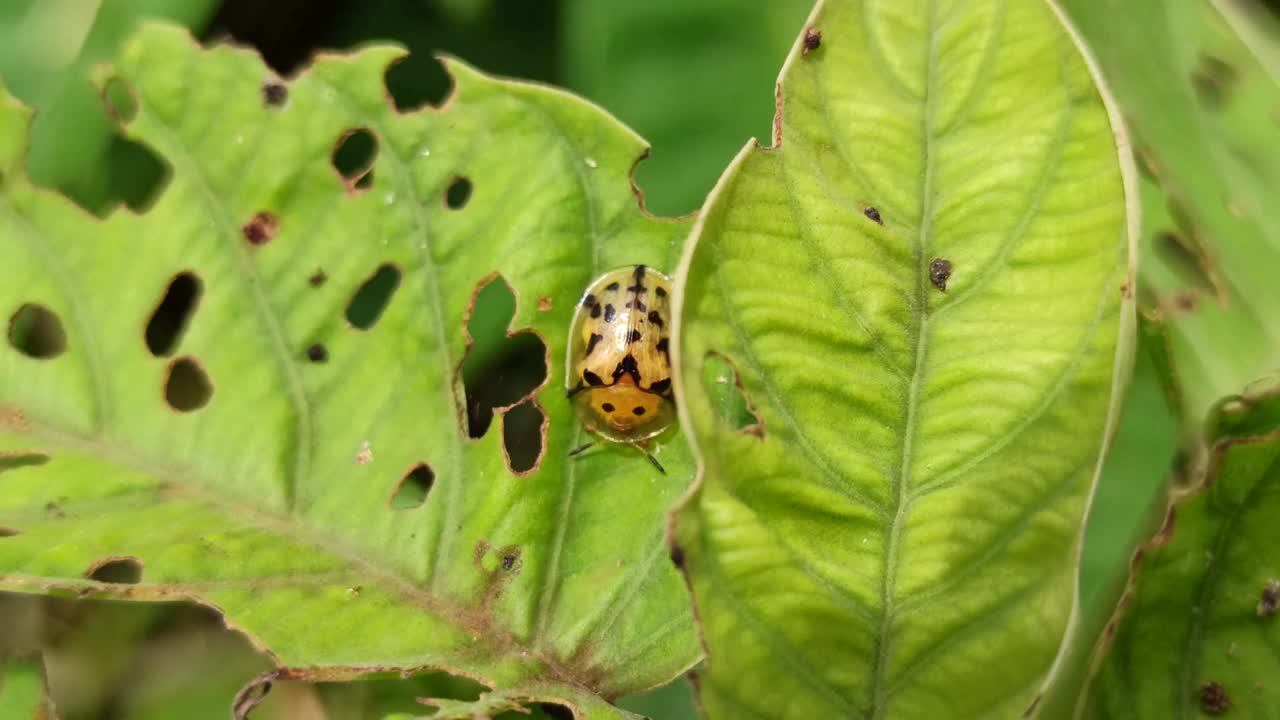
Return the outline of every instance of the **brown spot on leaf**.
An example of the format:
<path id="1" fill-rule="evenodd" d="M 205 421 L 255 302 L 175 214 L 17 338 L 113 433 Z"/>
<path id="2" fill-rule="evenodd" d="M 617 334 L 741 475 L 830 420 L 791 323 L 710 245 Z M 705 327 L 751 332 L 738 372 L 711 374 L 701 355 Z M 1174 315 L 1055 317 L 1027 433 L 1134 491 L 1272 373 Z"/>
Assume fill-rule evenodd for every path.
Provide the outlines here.
<path id="1" fill-rule="evenodd" d="M 822 40 L 822 33 L 818 28 L 810 27 L 805 30 L 802 42 L 802 55 L 806 56 L 820 47 Z"/>
<path id="2" fill-rule="evenodd" d="M 256 214 L 242 228 L 242 234 L 251 245 L 258 246 L 264 245 L 273 239 L 279 229 L 279 219 L 275 214 L 268 211 L 261 211 Z"/>
<path id="3" fill-rule="evenodd" d="M 674 566 L 678 568 L 683 568 L 684 566 L 685 557 L 683 548 L 677 542 L 671 541 L 669 548 L 670 557 Z"/>
<path id="4" fill-rule="evenodd" d="M 312 275 L 308 277 L 308 283 L 313 287 L 318 287 L 322 285 L 327 281 L 328 277 L 323 269 L 318 268 Z"/>
<path id="5" fill-rule="evenodd" d="M 552 310 L 553 306 L 553 302 L 551 296 L 543 296 L 538 299 L 537 306 L 538 310 L 542 312 L 548 312 Z"/>
<path id="6" fill-rule="evenodd" d="M 950 261 L 942 258 L 935 258 L 930 262 L 929 275 L 930 282 L 941 291 L 945 292 L 947 287 L 947 283 L 952 273 L 952 265 Z"/>
<path id="7" fill-rule="evenodd" d="M 1231 702 L 1224 688 L 1217 681 L 1210 681 L 1201 686 L 1199 690 L 1199 698 L 1201 710 L 1207 714 L 1216 716 L 1224 714 L 1231 706 Z"/>
<path id="8" fill-rule="evenodd" d="M 0 526 L 0 538 L 14 537 L 21 534 L 21 531 L 8 527 Z"/>
<path id="9" fill-rule="evenodd" d="M 883 226 L 883 221 L 878 209 L 872 206 L 866 206 L 863 212 L 866 217 L 880 225 Z"/>
<path id="10" fill-rule="evenodd" d="M 328 353 L 326 347 L 320 343 L 313 343 L 306 349 L 307 359 L 314 363 L 323 363 L 328 361 Z"/>
<path id="11" fill-rule="evenodd" d="M 1258 603 L 1256 609 L 1257 616 L 1262 617 L 1270 617 L 1276 614 L 1278 608 L 1280 608 L 1280 580 L 1272 579 L 1265 583 Z"/>
<path id="12" fill-rule="evenodd" d="M 286 85 L 278 81 L 272 80 L 264 83 L 262 87 L 263 102 L 269 107 L 280 107 L 285 103 L 288 97 L 288 90 Z"/>

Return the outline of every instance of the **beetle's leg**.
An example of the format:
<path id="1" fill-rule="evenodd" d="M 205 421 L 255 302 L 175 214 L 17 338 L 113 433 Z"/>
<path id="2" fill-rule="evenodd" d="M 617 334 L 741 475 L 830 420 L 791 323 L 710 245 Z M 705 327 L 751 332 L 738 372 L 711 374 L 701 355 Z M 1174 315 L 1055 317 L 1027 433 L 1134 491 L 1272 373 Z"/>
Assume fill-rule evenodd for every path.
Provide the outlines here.
<path id="1" fill-rule="evenodd" d="M 568 455 L 572 457 L 577 455 L 597 445 L 599 441 L 592 441 L 577 447 L 569 451 Z"/>
<path id="2" fill-rule="evenodd" d="M 648 450 L 645 446 L 638 444 L 634 445 L 639 451 L 643 453 L 653 466 L 661 473 L 665 475 L 665 470 L 659 462 Z"/>

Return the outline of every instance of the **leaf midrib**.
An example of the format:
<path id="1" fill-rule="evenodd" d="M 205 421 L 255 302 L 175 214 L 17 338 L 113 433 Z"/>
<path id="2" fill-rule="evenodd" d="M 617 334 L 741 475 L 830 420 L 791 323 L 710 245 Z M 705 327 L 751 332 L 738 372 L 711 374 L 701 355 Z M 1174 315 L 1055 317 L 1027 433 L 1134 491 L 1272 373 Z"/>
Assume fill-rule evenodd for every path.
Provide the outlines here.
<path id="1" fill-rule="evenodd" d="M 888 705 L 887 669 L 891 659 L 892 647 L 896 576 L 901 531 L 907 506 L 908 477 L 910 473 L 919 391 L 923 374 L 928 326 L 926 284 L 923 265 L 932 229 L 933 186 L 935 169 L 934 127 L 937 91 L 936 83 L 937 41 L 940 30 L 937 26 L 937 0 L 928 0 L 925 22 L 929 32 L 925 61 L 925 90 L 921 132 L 925 168 L 921 182 L 921 209 L 920 230 L 913 248 L 914 274 L 916 278 L 915 347 L 911 379 L 905 401 L 900 470 L 890 493 L 895 502 L 884 557 L 881 588 L 882 614 L 872 674 L 871 692 L 872 704 L 868 717 L 875 719 L 884 718 Z"/>

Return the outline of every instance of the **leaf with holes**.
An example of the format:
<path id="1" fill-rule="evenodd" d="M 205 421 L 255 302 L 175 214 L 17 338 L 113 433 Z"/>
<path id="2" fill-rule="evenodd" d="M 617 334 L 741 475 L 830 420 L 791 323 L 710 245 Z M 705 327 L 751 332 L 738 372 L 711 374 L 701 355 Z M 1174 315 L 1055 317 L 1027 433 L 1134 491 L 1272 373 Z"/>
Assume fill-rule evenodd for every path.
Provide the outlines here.
<path id="1" fill-rule="evenodd" d="M 1131 362 L 1133 323 L 1128 213 L 1117 129 L 1083 57 L 1051 6 L 1039 0 L 968 2 L 829 0 L 815 10 L 782 71 L 773 150 L 747 145 L 722 178 L 699 220 L 681 265 L 676 342 L 683 418 L 700 458 L 700 482 L 677 511 L 674 538 L 694 595 L 709 661 L 698 685 L 709 717 L 1001 718 L 1022 716 L 1047 681 L 1073 612 L 1081 523 Z M 722 401 L 726 384 L 745 396 L 736 407 Z"/>
<path id="2" fill-rule="evenodd" d="M 1276 22 L 1254 1 L 1176 2 L 1141 0 L 1123 3 L 1063 0 L 1064 6 L 1096 52 L 1134 133 L 1142 177 L 1143 223 L 1140 303 L 1148 314 L 1164 319 L 1183 406 L 1179 408 L 1194 440 L 1209 408 L 1218 400 L 1280 364 L 1280 325 L 1275 312 L 1275 268 L 1280 265 L 1280 215 L 1273 211 L 1275 189 L 1280 183 L 1280 155 L 1275 142 L 1280 116 L 1280 69 L 1274 63 L 1279 51 Z"/>
<path id="3" fill-rule="evenodd" d="M 1231 717 L 1272 718 L 1280 704 L 1280 656 L 1280 557 L 1274 550 L 1280 507 L 1280 380 L 1274 376 L 1220 402 L 1211 417 L 1209 469 L 1203 484 L 1179 497 L 1170 507 L 1163 527 L 1135 562 L 1135 574 L 1114 626 L 1110 628 L 1103 658 L 1082 708 L 1082 717 L 1135 719 L 1185 717 L 1228 713 Z"/>
<path id="4" fill-rule="evenodd" d="M 283 678 L 300 667 L 312 681 L 431 666 L 470 676 L 510 698 L 563 702 L 581 717 L 617 717 L 606 699 L 666 682 L 699 657 L 685 589 L 665 558 L 664 512 L 692 479 L 692 457 L 675 429 L 649 446 L 668 471 L 660 475 L 634 447 L 604 446 L 571 461 L 567 452 L 585 438 L 561 386 L 563 352 L 576 300 L 598 272 L 639 262 L 670 270 L 690 224 L 645 215 L 629 181 L 643 142 L 597 108 L 554 89 L 492 79 L 451 60 L 457 90 L 444 108 L 400 109 L 384 91 L 384 73 L 400 52 L 385 48 L 323 58 L 289 82 L 274 77 L 253 54 L 223 46 L 203 51 L 182 31 L 155 25 L 137 34 L 102 81 L 131 135 L 168 163 L 168 184 L 145 213 L 117 212 L 101 222 L 24 180 L 21 165 L 28 113 L 11 100 L 0 102 L 0 305 L 9 321 L 0 356 L 0 529 L 0 588 L 31 592 L 75 592 L 143 600 L 189 598 L 215 608 L 274 657 Z"/>

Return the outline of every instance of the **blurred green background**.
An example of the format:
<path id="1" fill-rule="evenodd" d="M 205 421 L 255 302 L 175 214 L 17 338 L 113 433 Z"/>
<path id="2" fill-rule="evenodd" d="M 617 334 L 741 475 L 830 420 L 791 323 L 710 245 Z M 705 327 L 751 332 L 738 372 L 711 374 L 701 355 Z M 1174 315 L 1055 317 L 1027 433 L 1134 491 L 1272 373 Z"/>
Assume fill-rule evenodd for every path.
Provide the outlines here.
<path id="1" fill-rule="evenodd" d="M 677 215 L 695 211 L 728 162 L 750 137 L 768 144 L 774 109 L 774 80 L 811 7 L 808 0 L 319 0 L 0 0 L 0 81 L 37 111 L 27 169 L 37 183 L 59 190 L 93 213 L 104 214 L 121 205 L 141 211 L 162 187 L 165 165 L 147 150 L 121 137 L 87 79 L 92 67 L 109 59 L 131 30 L 150 17 L 184 24 L 205 43 L 232 42 L 254 47 L 285 78 L 301 69 L 314 52 L 392 40 L 413 53 L 389 73 L 388 83 L 399 107 L 412 107 L 444 98 L 449 82 L 432 55 L 451 53 L 488 72 L 564 86 L 604 106 L 652 144 L 652 156 L 637 167 L 637 182 L 654 214 Z M 182 605 L 136 605 L 0 595 L 0 661 L 41 656 L 63 719 L 226 718 L 230 696 L 271 663 L 209 611 Z M 1080 586 L 1086 618 L 1104 616 L 1153 504 L 1162 502 L 1161 485 L 1178 463 L 1177 439 L 1194 433 L 1196 419 L 1177 418 L 1170 406 L 1167 366 L 1153 349 L 1154 332 L 1145 335 L 1126 410 L 1093 507 Z M 381 717 L 381 713 L 414 710 L 413 694 L 464 695 L 475 690 L 448 678 L 426 677 L 405 681 L 386 679 L 328 687 L 278 685 L 255 718 Z M 1140 47 L 1149 24 L 1123 20 L 1153 3 L 1081 0 L 1065 3 L 1101 47 L 1095 48 L 1108 73 L 1110 58 L 1124 68 L 1124 51 Z M 471 322 L 477 342 L 466 373 L 482 380 L 486 373 L 520 376 L 498 349 L 510 317 L 510 295 L 495 288 Z M 695 717 L 689 684 L 680 682 L 621 702 L 625 707 L 656 718 L 678 720 Z M 1193 96 L 1195 74 L 1171 76 L 1165 61 L 1153 56 L 1146 76 L 1131 74 L 1117 92 L 1169 83 Z M 1134 104 L 1154 117 L 1164 107 L 1137 99 Z M 1273 23 L 1278 3 L 1254 4 Z M 1165 177 L 1154 195 L 1170 192 Z"/>

